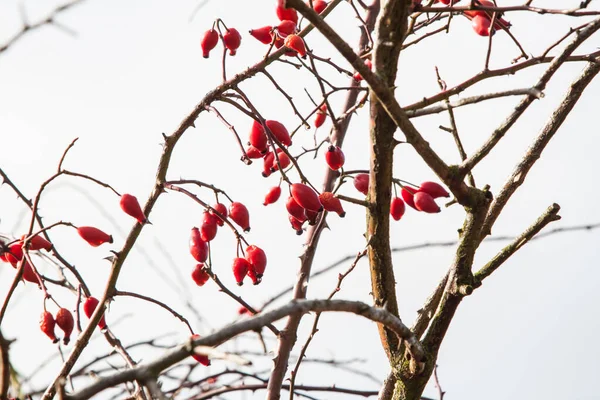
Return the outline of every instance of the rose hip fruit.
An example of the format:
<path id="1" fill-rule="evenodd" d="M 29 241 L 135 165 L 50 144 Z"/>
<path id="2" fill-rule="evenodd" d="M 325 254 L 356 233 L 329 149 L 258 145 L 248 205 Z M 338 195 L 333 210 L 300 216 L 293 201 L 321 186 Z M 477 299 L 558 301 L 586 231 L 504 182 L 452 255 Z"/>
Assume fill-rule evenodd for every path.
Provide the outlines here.
<path id="1" fill-rule="evenodd" d="M 206 211 L 203 214 L 203 220 L 202 224 L 200 228 L 200 234 L 201 240 L 205 242 L 209 242 L 214 239 L 217 233 L 217 222 L 218 218 Z"/>
<path id="2" fill-rule="evenodd" d="M 259 150 L 255 147 L 251 145 L 246 149 L 246 155 L 251 159 L 256 159 L 263 158 L 264 155 L 262 154 L 260 150 Z"/>
<path id="3" fill-rule="evenodd" d="M 271 132 L 279 142 L 286 146 L 291 146 L 292 143 L 289 132 L 285 126 L 279 122 L 274 120 L 268 120 L 264 122 Z"/>
<path id="4" fill-rule="evenodd" d="M 319 195 L 319 199 L 325 210 L 332 212 L 336 212 L 340 217 L 344 217 L 346 214 L 342 206 L 341 201 L 330 192 L 323 192 Z"/>
<path id="5" fill-rule="evenodd" d="M 314 122 L 315 127 L 318 128 L 323 125 L 326 119 L 327 115 L 327 108 L 326 104 L 323 104 L 316 113 L 315 117 Z"/>
<path id="6" fill-rule="evenodd" d="M 417 189 L 405 186 L 401 188 L 401 196 L 405 203 L 414 209 L 417 209 L 414 202 L 414 195 L 417 191 Z"/>
<path id="7" fill-rule="evenodd" d="M 264 156 L 263 163 L 263 170 L 262 175 L 263 177 L 267 177 L 271 175 L 273 171 L 272 166 L 273 168 L 273 164 L 275 161 L 275 157 L 274 152 L 270 151 Z"/>
<path id="8" fill-rule="evenodd" d="M 336 171 L 340 169 L 344 165 L 345 161 L 345 156 L 340 147 L 331 145 L 325 154 L 326 161 L 328 165 L 332 170 Z"/>
<path id="9" fill-rule="evenodd" d="M 139 203 L 136 197 L 132 195 L 128 194 L 122 194 L 120 201 L 120 206 L 123 211 L 137 220 L 141 224 L 147 223 L 147 219 L 143 212 Z"/>
<path id="10" fill-rule="evenodd" d="M 438 213 L 441 211 L 439 207 L 435 202 L 432 196 L 427 193 L 423 192 L 416 192 L 413 197 L 416 209 L 428 213 Z"/>
<path id="11" fill-rule="evenodd" d="M 90 296 L 85 301 L 83 305 L 83 309 L 85 314 L 90 319 L 99 303 L 99 300 L 94 297 Z M 102 330 L 106 328 L 105 316 L 103 315 L 98 324 L 98 327 Z"/>
<path id="12" fill-rule="evenodd" d="M 240 257 L 234 259 L 232 269 L 236 282 L 239 286 L 243 285 L 243 281 L 248 272 L 249 268 L 251 267 L 249 262 L 244 258 L 238 258 Z"/>
<path id="13" fill-rule="evenodd" d="M 61 308 L 57 313 L 55 318 L 56 324 L 64 333 L 63 343 L 66 345 L 69 343 L 70 339 L 74 326 L 74 319 L 72 314 L 69 310 L 65 308 Z"/>
<path id="14" fill-rule="evenodd" d="M 210 279 L 210 275 L 208 273 L 204 268 L 204 266 L 201 262 L 194 267 L 194 269 L 191 274 L 192 279 L 193 279 L 197 286 L 202 286 Z"/>
<path id="15" fill-rule="evenodd" d="M 287 168 L 291 163 L 291 161 L 288 155 L 281 149 L 277 149 L 277 156 L 278 157 L 273 159 L 272 171 L 276 171 L 279 170 L 279 166 L 283 169 Z M 279 162 L 278 166 L 277 159 L 278 158 Z"/>
<path id="16" fill-rule="evenodd" d="M 313 4 L 313 8 L 315 12 L 319 14 L 324 11 L 328 4 L 326 1 L 320 0 L 314 0 L 312 4 Z"/>
<path id="17" fill-rule="evenodd" d="M 34 251 L 43 249 L 49 252 L 52 248 L 52 243 L 50 242 L 40 235 L 36 235 L 30 239 L 29 244 L 29 250 L 30 250 Z M 23 235 L 21 238 L 21 242 L 23 242 L 27 236 L 28 235 Z"/>
<path id="18" fill-rule="evenodd" d="M 428 194 L 435 199 L 441 197 L 450 197 L 450 194 L 440 185 L 437 183 L 428 181 L 422 183 L 418 190 L 420 192 L 424 192 Z"/>
<path id="19" fill-rule="evenodd" d="M 322 211 L 323 207 L 320 201 L 316 192 L 312 188 L 305 184 L 300 183 L 296 183 L 291 185 L 290 190 L 292 196 L 296 202 L 302 207 L 307 210 L 313 211 L 317 212 Z"/>
<path id="20" fill-rule="evenodd" d="M 299 36 L 294 34 L 289 34 L 285 39 L 284 45 L 288 48 L 293 50 L 296 51 L 303 59 L 306 55 L 306 47 L 303 39 Z"/>
<path id="21" fill-rule="evenodd" d="M 272 33 L 273 27 L 271 26 L 265 26 L 260 28 L 254 29 L 249 31 L 250 35 L 252 36 L 264 44 L 270 44 L 272 41 Z"/>
<path id="22" fill-rule="evenodd" d="M 241 203 L 237 202 L 233 202 L 229 209 L 229 217 L 239 226 L 246 232 L 250 232 L 249 213 L 246 207 Z"/>
<path id="23" fill-rule="evenodd" d="M 189 243 L 189 247 L 190 253 L 195 260 L 201 263 L 205 262 L 208 256 L 208 246 L 206 242 L 202 240 L 200 230 L 196 227 L 192 228 Z"/>
<path id="24" fill-rule="evenodd" d="M 281 188 L 280 186 L 276 186 L 271 188 L 265 197 L 265 199 L 263 203 L 264 206 L 275 203 L 280 197 L 281 193 Z"/>
<path id="25" fill-rule="evenodd" d="M 212 28 L 204 33 L 204 35 L 201 41 L 201 47 L 204 58 L 208 58 L 211 50 L 215 48 L 218 42 L 219 37 L 217 31 Z"/>
<path id="26" fill-rule="evenodd" d="M 194 359 L 201 364 L 205 366 L 207 366 L 211 365 L 211 363 L 209 359 L 206 355 L 201 355 L 193 353 L 192 354 L 192 358 Z M 192 340 L 201 338 L 200 337 L 200 335 L 196 334 L 195 334 L 191 336 Z"/>
<path id="27" fill-rule="evenodd" d="M 226 218 L 228 214 L 227 209 L 225 205 L 221 203 L 215 203 L 217 204 L 213 205 L 213 209 L 220 214 L 224 218 Z M 217 225 L 222 226 L 224 225 L 224 222 L 219 215 L 218 215 L 214 212 L 211 211 L 211 214 L 215 216 L 217 220 Z"/>
<path id="28" fill-rule="evenodd" d="M 113 239 L 111 235 L 109 235 L 97 228 L 89 226 L 82 226 L 77 229 L 78 234 L 87 242 L 93 247 L 97 247 L 105 243 L 113 243 Z"/>
<path id="29" fill-rule="evenodd" d="M 260 122 L 254 120 L 251 129 L 249 137 L 249 143 L 257 149 L 262 153 L 266 151 L 268 147 L 268 139 L 263 127 Z"/>
<path id="30" fill-rule="evenodd" d="M 292 8 L 285 8 L 283 4 L 285 2 L 282 0 L 278 0 L 278 4 L 276 10 L 276 14 L 280 21 L 287 20 L 293 21 L 293 22 L 297 24 L 298 20 L 298 15 L 296 10 Z"/>
<path id="31" fill-rule="evenodd" d="M 258 278 L 262 278 L 267 264 L 267 258 L 265 252 L 260 248 L 254 245 L 251 245 L 246 248 L 246 259 L 253 268 L 255 273 Z"/>
<path id="32" fill-rule="evenodd" d="M 298 204 L 292 196 L 290 196 L 287 201 L 286 204 L 286 208 L 289 214 L 302 223 L 306 221 L 307 219 L 304 208 Z"/>
<path id="33" fill-rule="evenodd" d="M 369 179 L 369 175 L 365 173 L 360 173 L 355 176 L 353 182 L 354 186 L 357 190 L 365 195 L 369 194 L 368 193 Z"/>
<path id="34" fill-rule="evenodd" d="M 494 29 L 490 30 L 491 23 L 490 19 L 486 16 L 477 15 L 472 18 L 472 28 L 478 35 L 486 37 L 494 33 Z"/>
<path id="35" fill-rule="evenodd" d="M 289 221 L 292 227 L 296 232 L 297 235 L 301 235 L 303 233 L 303 229 L 302 228 L 303 222 L 295 218 L 293 215 L 288 215 Z"/>
<path id="36" fill-rule="evenodd" d="M 399 197 L 395 197 L 391 199 L 390 210 L 390 214 L 395 221 L 397 221 L 401 219 L 405 212 L 405 205 L 404 201 L 400 198 Z"/>
<path id="37" fill-rule="evenodd" d="M 289 35 L 290 35 L 296 32 L 296 22 L 289 20 L 284 20 L 280 22 L 281 23 L 277 26 L 277 30 L 280 36 L 280 37 L 285 38 Z"/>
<path id="38" fill-rule="evenodd" d="M 226 48 L 229 49 L 229 54 L 235 57 L 237 49 L 241 46 L 241 36 L 239 32 L 234 28 L 230 28 L 223 36 L 223 41 Z"/>
<path id="39" fill-rule="evenodd" d="M 45 310 L 41 315 L 40 322 L 40 328 L 44 334 L 45 334 L 56 344 L 59 340 L 55 334 L 55 321 L 51 313 Z"/>

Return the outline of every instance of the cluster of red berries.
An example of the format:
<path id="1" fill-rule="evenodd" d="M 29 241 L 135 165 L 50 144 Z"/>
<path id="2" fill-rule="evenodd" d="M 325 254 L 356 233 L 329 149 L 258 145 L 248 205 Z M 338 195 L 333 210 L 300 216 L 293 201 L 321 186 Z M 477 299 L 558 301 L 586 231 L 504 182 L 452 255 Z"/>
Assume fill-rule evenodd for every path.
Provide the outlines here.
<path id="1" fill-rule="evenodd" d="M 45 334 L 55 343 L 59 341 L 55 333 L 55 326 L 58 326 L 64 333 L 63 342 L 66 346 L 69 342 L 74 326 L 74 319 L 72 314 L 67 308 L 60 308 L 54 318 L 50 312 L 46 311 L 43 312 L 40 319 L 40 329 Z"/>
<path id="2" fill-rule="evenodd" d="M 21 260 L 23 263 L 23 271 L 22 278 L 26 281 L 38 284 L 39 286 L 40 283 L 32 267 L 24 256 L 23 246 L 23 242 L 27 235 L 23 235 L 20 240 L 7 246 L 2 245 L 3 249 L 0 252 L 0 259 L 1 261 L 10 263 L 15 269 Z M 29 244 L 29 250 L 34 251 L 42 250 L 49 251 L 51 250 L 53 245 L 39 234 L 30 239 Z"/>
<path id="3" fill-rule="evenodd" d="M 221 35 L 224 47 L 229 50 L 229 55 L 234 56 L 241 44 L 241 34 L 234 28 L 227 28 L 223 23 L 225 33 Z M 210 30 L 206 31 L 201 41 L 201 47 L 204 58 L 208 58 L 210 51 L 214 49 L 218 43 L 219 37 L 220 36 L 213 23 L 213 27 Z M 219 20 L 216 24 L 218 29 L 218 22 L 223 22 Z"/>

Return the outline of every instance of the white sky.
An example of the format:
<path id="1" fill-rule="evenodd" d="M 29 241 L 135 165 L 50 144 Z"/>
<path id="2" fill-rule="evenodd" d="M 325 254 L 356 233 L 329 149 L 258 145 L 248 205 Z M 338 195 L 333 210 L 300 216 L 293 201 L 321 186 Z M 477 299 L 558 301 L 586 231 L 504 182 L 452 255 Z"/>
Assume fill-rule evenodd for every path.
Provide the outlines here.
<path id="1" fill-rule="evenodd" d="M 209 60 L 202 59 L 198 40 L 217 16 L 244 34 L 238 56 L 228 59 L 229 76 L 260 60 L 265 47 L 245 33 L 250 29 L 276 22 L 271 1 L 212 0 L 190 21 L 196 1 L 87 1 L 57 18 L 76 33 L 75 39 L 50 26 L 29 34 L 0 57 L 0 166 L 30 198 L 54 170 L 64 149 L 76 136 L 80 138 L 66 160 L 65 167 L 107 181 L 118 190 L 136 195 L 143 203 L 152 188 L 163 132 L 170 133 L 204 95 L 221 81 L 219 48 Z M 557 235 L 527 245 L 460 306 L 437 361 L 446 399 L 566 398 L 597 399 L 596 381 L 600 370 L 600 346 L 594 336 L 600 327 L 597 317 L 600 248 L 596 231 Z M 250 208 L 252 231 L 246 238 L 266 250 L 269 261 L 262 285 L 235 288 L 229 265 L 236 249 L 233 235 L 221 229 L 213 245 L 214 266 L 225 283 L 255 306 L 294 281 L 303 242 L 289 227 L 283 201 L 263 208 L 263 195 L 279 178 L 260 178 L 261 165 L 244 166 L 232 135 L 214 116 L 204 113 L 182 139 L 175 152 L 168 177 L 197 179 L 217 185 Z M 172 192 L 161 197 L 150 218 L 154 225 L 144 228 L 138 247 L 127 260 L 117 288 L 155 296 L 186 315 L 202 335 L 237 318 L 237 305 L 210 283 L 198 289 L 188 277 L 194 264 L 186 248 L 190 227 L 199 225 L 202 210 L 186 197 Z M 597 99 L 600 83 L 595 80 L 498 221 L 493 234 L 519 234 L 553 202 L 560 203 L 563 219 L 552 227 L 600 222 L 597 204 Z M 116 243 L 93 249 L 80 240 L 72 229 L 61 227 L 51 234 L 57 247 L 82 273 L 95 295 L 101 295 L 108 273 L 109 249 L 119 250 L 134 221 L 119 210 L 117 197 L 109 191 L 78 179 L 62 178 L 48 189 L 40 206 L 46 223 L 63 220 L 79 225 L 93 225 L 112 233 Z M 449 35 L 430 40 L 402 54 L 397 96 L 403 105 L 437 92 L 434 64 L 451 87 L 483 68 L 487 40 L 475 35 L 465 18 L 457 18 Z M 537 101 L 484 162 L 474 170 L 478 185 L 489 184 L 496 193 L 583 64 L 570 64 L 555 76 L 541 101 Z M 389 371 L 374 325 L 353 316 L 325 315 L 307 356 L 311 357 L 366 358 L 367 362 L 356 366 L 382 379 Z M 42 306 L 41 291 L 20 285 L 2 327 L 4 336 L 18 339 L 11 349 L 15 366 L 25 374 L 57 350 L 37 328 Z M 408 325 L 452 260 L 452 249 L 440 248 L 399 254 L 394 257 L 401 316 Z M 126 316 L 113 330 L 126 343 L 175 331 L 177 341 L 187 337 L 185 326 L 163 311 L 134 299 L 118 298 L 106 316 L 109 324 Z M 456 206 L 432 216 L 408 210 L 405 217 L 392 226 L 392 244 L 398 246 L 455 238 L 464 213 Z M 364 210 L 347 204 L 347 218 L 329 217 L 331 230 L 324 233 L 313 269 L 363 249 Z M 537 54 L 582 19 L 521 13 L 508 16 L 515 34 L 529 53 Z M 466 151 L 475 150 L 517 102 L 516 97 L 455 110 Z M 264 77 L 243 83 L 242 87 L 265 116 L 296 127 L 291 107 Z M 376 389 L 379 385 L 360 377 L 312 364 L 302 366 L 297 383 Z M 353 120 L 344 148 L 348 170 L 368 167 L 366 107 Z M 0 233 L 21 235 L 30 219 L 8 186 L 0 187 Z M 446 114 L 416 120 L 415 124 L 448 163 L 459 159 L 451 137 L 436 126 L 448 123 Z M 307 75 L 279 65 L 270 70 L 306 111 L 310 108 L 303 86 L 319 99 L 317 86 Z M 395 176 L 418 183 L 435 177 L 406 145 L 396 150 Z M 340 298 L 371 302 L 367 262 L 362 262 L 344 283 Z M 475 86 L 468 94 L 533 85 L 544 65 L 528 72 Z M 0 44 L 19 28 L 19 1 L 0 2 Z M 358 28 L 350 7 L 342 3 L 331 21 L 353 45 L 358 38 Z M 519 52 L 501 32 L 495 38 L 491 67 L 506 66 Z M 311 281 L 309 297 L 326 297 L 337 282 L 336 272 Z M 38 0 L 24 3 L 31 21 L 36 21 L 57 5 L 54 1 Z M 251 121 L 225 105 L 220 108 L 244 138 Z M 316 161 L 303 160 L 305 173 L 319 186 L 325 165 L 321 154 Z M 334 51 L 315 32 L 306 39 L 320 56 L 334 56 Z M 482 245 L 474 264 L 481 267 L 502 245 L 497 243 Z M 0 266 L 0 293 L 5 294 L 15 272 L 7 265 Z M 80 360 L 88 360 L 108 349 L 104 341 L 96 339 Z M 300 131 L 294 141 L 293 154 L 312 142 L 312 132 Z M 73 308 L 76 300 L 69 294 L 51 287 L 53 293 L 67 308 Z M 199 323 L 182 302 L 187 296 L 206 318 Z M 37 389 L 58 369 L 56 360 L 34 382 Z M 539 1 L 539 7 L 573 7 L 580 2 Z M 259 350 L 254 343 L 243 339 L 229 349 Z M 297 348 L 304 342 L 313 318 L 305 317 Z M 135 359 L 150 360 L 161 353 L 133 351 Z M 596 34 L 581 51 L 594 49 L 599 40 Z M 341 192 L 358 196 L 349 183 Z M 210 369 L 213 373 L 225 366 L 217 360 Z M 337 110 L 341 107 L 343 95 L 332 100 Z M 202 197 L 212 203 L 213 194 L 203 191 Z M 265 392 L 257 392 L 244 398 L 262 398 Z M 424 394 L 435 397 L 433 385 Z M 329 123 L 317 135 L 326 136 Z"/>

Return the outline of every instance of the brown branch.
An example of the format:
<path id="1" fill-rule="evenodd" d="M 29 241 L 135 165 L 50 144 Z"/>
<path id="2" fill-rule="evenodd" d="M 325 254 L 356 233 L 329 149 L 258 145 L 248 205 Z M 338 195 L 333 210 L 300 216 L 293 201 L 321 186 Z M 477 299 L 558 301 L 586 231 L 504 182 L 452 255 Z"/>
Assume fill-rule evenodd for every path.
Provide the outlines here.
<path id="1" fill-rule="evenodd" d="M 4 399 L 8 398 L 7 394 L 10 387 L 10 370 L 11 366 L 9 356 L 9 350 L 10 342 L 4 338 L 0 330 L 0 399 Z"/>
<path id="2" fill-rule="evenodd" d="M 426 12 L 449 13 L 457 12 L 464 13 L 464 11 L 475 10 L 481 10 L 491 12 L 504 13 L 514 11 L 526 11 L 541 14 L 556 14 L 576 17 L 593 16 L 600 15 L 600 11 L 593 10 L 585 11 L 579 8 L 569 9 L 554 9 L 534 7 L 529 5 L 494 7 L 485 6 L 474 4 L 476 5 L 466 7 L 462 6 L 456 7 L 457 6 L 449 7 L 422 7 L 421 11 Z"/>

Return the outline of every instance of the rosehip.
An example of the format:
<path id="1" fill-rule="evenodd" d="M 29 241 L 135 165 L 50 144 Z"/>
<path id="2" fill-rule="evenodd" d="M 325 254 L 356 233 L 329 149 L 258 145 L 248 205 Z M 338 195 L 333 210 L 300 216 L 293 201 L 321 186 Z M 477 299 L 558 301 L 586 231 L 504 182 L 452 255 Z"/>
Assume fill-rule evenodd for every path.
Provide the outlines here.
<path id="1" fill-rule="evenodd" d="M 428 194 L 435 199 L 441 197 L 450 197 L 449 193 L 440 185 L 437 183 L 428 181 L 422 183 L 418 190 L 418 191 L 427 193 Z"/>
<path id="2" fill-rule="evenodd" d="M 55 321 L 51 313 L 45 310 L 41 315 L 40 322 L 40 328 L 44 334 L 45 334 L 56 344 L 59 340 L 55 334 Z"/>
<path id="3" fill-rule="evenodd" d="M 189 242 L 189 248 L 191 254 L 195 260 L 201 263 L 205 262 L 208 256 L 208 247 L 206 242 L 202 240 L 200 230 L 195 227 L 191 229 L 191 234 Z"/>
<path id="4" fill-rule="evenodd" d="M 275 157 L 273 152 L 269 151 L 264 157 L 263 162 L 263 170 L 262 175 L 263 177 L 267 177 L 271 175 L 273 171 L 272 168 L 275 161 Z"/>
<path id="5" fill-rule="evenodd" d="M 277 17 L 278 17 L 280 21 L 286 20 L 290 20 L 297 24 L 298 21 L 298 15 L 296 10 L 292 8 L 285 8 L 283 5 L 283 0 L 278 0 L 278 4 L 276 10 Z"/>
<path id="6" fill-rule="evenodd" d="M 296 202 L 302 207 L 307 210 L 319 212 L 323 209 L 323 207 L 320 201 L 316 192 L 310 187 L 304 184 L 300 183 L 296 183 L 291 185 L 290 191 L 292 196 Z"/>
<path id="7" fill-rule="evenodd" d="M 340 169 L 344 165 L 345 161 L 345 156 L 340 147 L 331 145 L 328 150 L 325 154 L 326 161 L 328 165 L 332 170 L 336 171 Z"/>
<path id="8" fill-rule="evenodd" d="M 346 214 L 342 206 L 341 201 L 330 192 L 323 192 L 319 195 L 319 199 L 325 210 L 332 212 L 336 212 L 340 217 L 344 217 Z"/>
<path id="9" fill-rule="evenodd" d="M 288 131 L 284 125 L 277 121 L 273 120 L 267 120 L 265 123 L 271 132 L 279 142 L 286 146 L 291 146 L 292 142 Z"/>
<path id="10" fill-rule="evenodd" d="M 16 265 L 22 258 L 23 260 L 23 252 L 21 244 L 17 242 L 12 244 L 8 247 L 8 250 L 4 255 L 7 261 L 11 263 L 13 267 L 16 267 Z"/>
<path id="11" fill-rule="evenodd" d="M 210 279 L 210 275 L 208 273 L 204 268 L 204 265 L 200 263 L 201 264 L 197 264 L 191 274 L 192 279 L 193 279 L 197 286 L 202 286 Z"/>
<path id="12" fill-rule="evenodd" d="M 90 296 L 85 301 L 83 305 L 83 309 L 85 314 L 90 319 L 99 303 L 99 300 L 94 297 Z M 106 328 L 105 316 L 103 315 L 98 324 L 98 327 L 102 330 Z"/>
<path id="13" fill-rule="evenodd" d="M 359 82 L 363 80 L 363 77 L 359 74 L 361 73 L 356 72 L 353 76 L 354 80 L 358 82 Z M 370 59 L 366 59 L 364 62 L 365 64 L 369 69 L 370 70 L 372 70 L 372 63 Z"/>
<path id="14" fill-rule="evenodd" d="M 246 232 L 250 232 L 249 214 L 247 208 L 241 203 L 237 202 L 233 202 L 229 209 L 229 215 L 232 220 Z"/>
<path id="15" fill-rule="evenodd" d="M 326 1 L 320 0 L 316 0 L 314 1 L 313 2 L 313 8 L 315 12 L 319 14 L 324 11 L 328 4 Z"/>
<path id="16" fill-rule="evenodd" d="M 355 176 L 353 182 L 354 186 L 357 190 L 365 195 L 369 194 L 368 193 L 369 179 L 369 175 L 365 173 L 360 173 Z"/>
<path id="17" fill-rule="evenodd" d="M 209 242 L 214 239 L 217 233 L 217 222 L 218 218 L 208 212 L 203 212 L 203 220 L 202 224 L 200 228 L 200 234 L 201 240 L 205 242 Z"/>
<path id="18" fill-rule="evenodd" d="M 256 159 L 263 158 L 264 155 L 262 154 L 260 150 L 259 150 L 255 147 L 251 145 L 246 149 L 246 155 L 251 159 Z"/>
<path id="19" fill-rule="evenodd" d="M 265 199 L 263 203 L 264 206 L 275 203 L 279 198 L 281 194 L 281 188 L 280 186 L 276 186 L 271 188 L 265 197 Z"/>
<path id="20" fill-rule="evenodd" d="M 215 29 L 210 29 L 204 33 L 204 35 L 201 41 L 201 47 L 203 54 L 203 58 L 208 58 L 211 50 L 215 48 L 218 42 L 219 36 Z"/>
<path id="21" fill-rule="evenodd" d="M 241 315 L 246 314 L 250 314 L 250 311 L 244 306 L 240 306 L 238 310 L 238 314 Z"/>
<path id="22" fill-rule="evenodd" d="M 319 212 L 309 210 L 305 210 L 309 225 L 312 226 L 316 225 Z"/>
<path id="23" fill-rule="evenodd" d="M 272 33 L 273 27 L 271 26 L 263 26 L 265 27 L 254 29 L 249 31 L 250 35 L 252 36 L 264 44 L 270 44 L 272 41 Z"/>
<path id="24" fill-rule="evenodd" d="M 57 313 L 55 318 L 56 324 L 64 333 L 63 343 L 66 345 L 69 343 L 70 339 L 74 326 L 74 319 L 72 314 L 69 310 L 65 308 L 61 308 Z"/>
<path id="25" fill-rule="evenodd" d="M 266 151 L 268 147 L 268 139 L 263 127 L 260 122 L 254 120 L 251 129 L 249 137 L 249 143 L 257 149 L 262 153 Z"/>
<path id="26" fill-rule="evenodd" d="M 303 233 L 303 229 L 302 228 L 303 222 L 297 219 L 292 215 L 289 215 L 288 217 L 292 227 L 296 232 L 297 235 L 301 235 Z"/>
<path id="27" fill-rule="evenodd" d="M 244 258 L 234 258 L 232 269 L 236 282 L 239 286 L 243 285 L 243 281 L 248 272 L 250 267 L 250 263 Z"/>
<path id="28" fill-rule="evenodd" d="M 23 262 L 23 270 L 22 279 L 29 282 L 37 284 L 39 287 L 40 283 L 39 280 L 33 269 L 33 268 L 25 258 L 22 262 Z"/>
<path id="29" fill-rule="evenodd" d="M 326 104 L 323 104 L 316 113 L 315 117 L 314 122 L 315 127 L 318 128 L 323 125 L 326 119 L 327 115 L 327 108 Z"/>
<path id="30" fill-rule="evenodd" d="M 32 237 L 29 242 L 29 250 L 30 250 L 34 251 L 43 249 L 47 251 L 50 251 L 52 247 L 52 243 L 51 243 L 43 237 L 41 235 L 37 235 L 33 237 Z M 23 242 L 27 236 L 28 235 L 23 235 L 21 238 L 21 242 Z"/>
<path id="31" fill-rule="evenodd" d="M 395 221 L 396 221 L 400 220 L 405 212 L 405 205 L 404 201 L 400 198 L 399 197 L 395 197 L 391 199 L 390 210 L 390 214 Z"/>
<path id="32" fill-rule="evenodd" d="M 286 204 L 286 208 L 289 214 L 296 219 L 301 223 L 305 222 L 307 219 L 305 212 L 305 209 L 298 204 L 293 197 L 290 196 L 287 201 Z"/>
<path id="33" fill-rule="evenodd" d="M 207 366 L 211 365 L 211 363 L 209 359 L 206 355 L 201 355 L 193 353 L 192 354 L 192 358 L 199 362 L 201 364 L 205 366 Z M 195 339 L 199 339 L 201 335 L 195 334 L 190 338 Z"/>
<path id="34" fill-rule="evenodd" d="M 416 209 L 428 213 L 438 213 L 441 211 L 439 207 L 435 202 L 432 196 L 427 193 L 423 192 L 416 192 L 413 197 Z"/>
<path id="35" fill-rule="evenodd" d="M 213 208 L 216 212 L 220 213 L 223 218 L 226 218 L 228 214 L 227 209 L 225 205 L 221 203 L 216 203 L 213 207 Z M 217 221 L 217 225 L 222 226 L 224 225 L 224 221 L 222 220 L 220 216 L 213 212 L 210 213 L 215 216 Z"/>
<path id="36" fill-rule="evenodd" d="M 414 195 L 417 191 L 417 189 L 405 186 L 401 188 L 401 196 L 405 203 L 414 209 L 417 209 L 414 202 Z"/>
<path id="37" fill-rule="evenodd" d="M 284 20 L 280 22 L 281 23 L 277 26 L 277 30 L 280 36 L 280 37 L 284 38 L 291 34 L 293 34 L 296 30 L 296 22 L 289 20 Z"/>
<path id="38" fill-rule="evenodd" d="M 306 55 L 306 48 L 305 44 L 303 40 L 300 36 L 293 34 L 289 34 L 285 39 L 284 45 L 288 48 L 293 50 L 296 51 L 303 59 Z"/>
<path id="39" fill-rule="evenodd" d="M 490 27 L 491 23 L 490 19 L 486 16 L 477 15 L 472 18 L 472 27 L 477 34 L 481 36 L 489 36 L 494 33 L 494 30 L 490 31 Z"/>
<path id="40" fill-rule="evenodd" d="M 229 49 L 229 53 L 231 56 L 235 56 L 237 50 L 240 46 L 241 42 L 241 36 L 239 32 L 234 28 L 230 28 L 223 36 L 223 41 L 226 48 Z"/>
<path id="41" fill-rule="evenodd" d="M 78 234 L 87 242 L 93 247 L 97 247 L 105 243 L 113 243 L 113 239 L 111 235 L 109 235 L 102 231 L 94 227 L 88 226 L 82 226 L 77 229 Z"/>
<path id="42" fill-rule="evenodd" d="M 280 165 L 282 169 L 284 169 L 288 167 L 291 163 L 291 161 L 288 155 L 281 149 L 277 149 L 277 157 L 279 160 L 279 165 L 277 164 L 277 159 L 274 158 L 272 168 L 273 172 L 278 170 Z"/>
<path id="43" fill-rule="evenodd" d="M 128 194 L 122 194 L 120 201 L 120 206 L 123 211 L 137 220 L 141 224 L 147 223 L 147 219 L 143 212 L 139 203 L 136 197 L 132 195 Z"/>
<path id="44" fill-rule="evenodd" d="M 262 278 L 267 264 L 267 260 L 265 252 L 260 248 L 254 245 L 251 245 L 246 248 L 246 259 L 253 268 L 254 272 L 258 278 Z"/>

